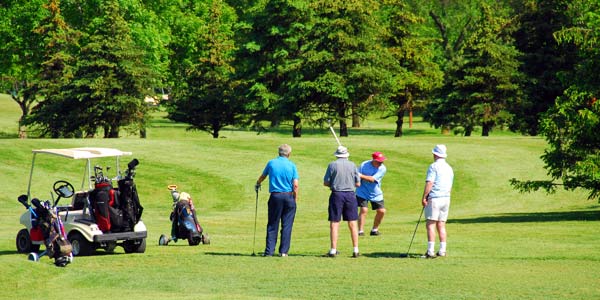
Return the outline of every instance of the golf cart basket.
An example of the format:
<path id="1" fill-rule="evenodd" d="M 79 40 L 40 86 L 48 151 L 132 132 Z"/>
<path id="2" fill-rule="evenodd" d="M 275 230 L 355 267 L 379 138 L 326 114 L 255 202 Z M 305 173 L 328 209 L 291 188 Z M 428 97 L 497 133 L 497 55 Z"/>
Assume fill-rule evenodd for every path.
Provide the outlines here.
<path id="1" fill-rule="evenodd" d="M 162 234 L 159 240 L 159 245 L 166 245 L 172 240 L 176 242 L 179 239 L 187 239 L 190 246 L 197 245 L 201 243 L 206 244 L 210 243 L 208 236 L 203 233 L 203 229 L 198 221 L 196 211 L 191 196 L 185 192 L 179 192 L 176 185 L 169 185 L 168 188 L 171 192 L 173 202 L 170 217 L 171 225 L 171 237 L 169 238 Z"/>

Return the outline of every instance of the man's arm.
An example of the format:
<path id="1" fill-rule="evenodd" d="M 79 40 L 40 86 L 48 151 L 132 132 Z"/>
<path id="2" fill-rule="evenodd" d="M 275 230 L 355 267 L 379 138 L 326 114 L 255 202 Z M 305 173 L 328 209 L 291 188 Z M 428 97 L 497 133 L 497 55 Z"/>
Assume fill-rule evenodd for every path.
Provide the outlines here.
<path id="1" fill-rule="evenodd" d="M 423 207 L 427 205 L 428 201 L 428 199 L 427 198 L 429 193 L 430 193 L 433 186 L 433 182 L 431 181 L 426 181 L 422 198 L 422 205 Z"/>

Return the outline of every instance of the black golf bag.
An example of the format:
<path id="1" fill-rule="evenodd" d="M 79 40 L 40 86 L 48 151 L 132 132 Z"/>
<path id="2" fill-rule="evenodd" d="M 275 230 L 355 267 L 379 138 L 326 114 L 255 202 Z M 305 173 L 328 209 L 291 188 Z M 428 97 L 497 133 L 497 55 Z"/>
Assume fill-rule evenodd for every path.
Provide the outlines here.
<path id="1" fill-rule="evenodd" d="M 50 201 L 41 202 L 35 197 L 31 202 L 36 209 L 31 209 L 32 215 L 32 231 L 39 230 L 42 234 L 46 251 L 42 254 L 54 259 L 55 266 L 64 266 L 71 262 L 72 254 L 72 248 L 70 242 L 66 237 L 63 224 L 58 216 L 55 208 L 51 207 Z"/>
<path id="2" fill-rule="evenodd" d="M 128 165 L 128 169 L 124 178 L 118 181 L 118 190 L 112 186 L 111 180 L 103 176 L 101 168 L 95 167 L 95 188 L 90 194 L 90 201 L 96 222 L 99 228 L 104 232 L 123 232 L 132 231 L 141 218 L 143 208 L 140 203 L 135 183 L 133 178 L 135 174 L 135 168 L 139 163 L 138 159 L 133 159 Z"/>

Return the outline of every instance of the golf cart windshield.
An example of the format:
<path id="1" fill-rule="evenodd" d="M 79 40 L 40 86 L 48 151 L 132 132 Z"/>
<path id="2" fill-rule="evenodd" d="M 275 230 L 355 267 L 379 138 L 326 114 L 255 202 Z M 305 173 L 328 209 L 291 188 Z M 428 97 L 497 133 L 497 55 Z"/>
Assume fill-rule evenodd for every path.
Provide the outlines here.
<path id="1" fill-rule="evenodd" d="M 36 149 L 32 150 L 33 156 L 28 187 L 26 196 L 31 197 L 32 178 L 37 154 L 48 154 L 54 156 L 62 157 L 75 160 L 86 160 L 82 183 L 81 184 L 81 190 L 93 189 L 93 183 L 90 178 L 92 174 L 92 159 L 97 159 L 115 157 L 115 171 L 117 175 L 117 178 L 121 176 L 119 161 L 121 156 L 133 154 L 130 152 L 126 152 L 116 149 L 108 148 L 83 147 L 85 148 L 46 149 Z M 55 170 L 64 173 L 71 172 L 74 170 Z"/>

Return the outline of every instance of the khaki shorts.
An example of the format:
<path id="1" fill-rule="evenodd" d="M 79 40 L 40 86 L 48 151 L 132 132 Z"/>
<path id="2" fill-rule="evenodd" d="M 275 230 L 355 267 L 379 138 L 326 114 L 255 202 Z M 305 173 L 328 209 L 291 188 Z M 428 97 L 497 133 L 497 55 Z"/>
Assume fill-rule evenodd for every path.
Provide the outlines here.
<path id="1" fill-rule="evenodd" d="M 440 197 L 438 198 L 430 198 L 424 212 L 425 212 L 425 216 L 427 220 L 440 221 L 446 222 L 447 221 L 450 203 L 450 197 Z"/>

